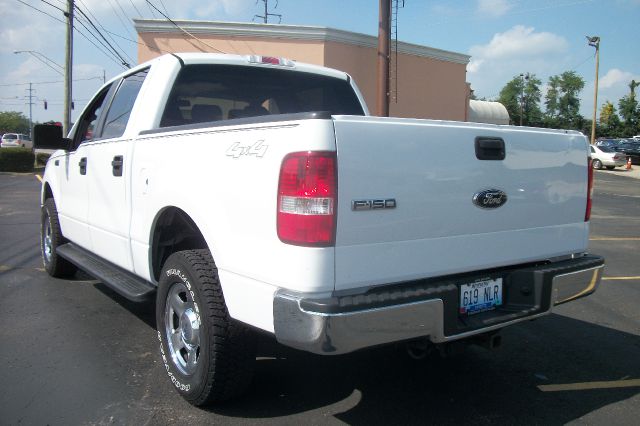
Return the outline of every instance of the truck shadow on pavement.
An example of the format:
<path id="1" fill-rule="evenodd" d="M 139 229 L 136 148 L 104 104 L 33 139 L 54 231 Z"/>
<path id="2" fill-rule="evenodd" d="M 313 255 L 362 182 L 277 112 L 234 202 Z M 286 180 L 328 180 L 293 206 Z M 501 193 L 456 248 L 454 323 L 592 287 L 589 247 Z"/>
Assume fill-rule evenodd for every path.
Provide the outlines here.
<path id="1" fill-rule="evenodd" d="M 350 424 L 484 424 L 489 423 L 512 424 L 564 424 L 610 404 L 628 399 L 640 393 L 640 337 L 559 315 L 551 315 L 532 324 L 525 324 L 503 331 L 505 346 L 494 351 L 472 346 L 464 354 L 453 359 L 442 359 L 437 355 L 419 362 L 408 357 L 399 345 L 337 357 L 321 357 L 295 351 L 273 345 L 272 359 L 259 360 L 253 387 L 247 396 L 228 406 L 212 409 L 216 414 L 244 418 L 271 418 L 316 410 Z M 578 388 L 596 387 L 589 390 L 552 389 L 544 385 L 576 384 Z M 635 379 L 636 387 L 617 387 L 624 378 Z M 593 382 L 608 382 L 609 388 Z"/>
<path id="2" fill-rule="evenodd" d="M 472 345 L 460 356 L 444 359 L 435 354 L 423 360 L 413 360 L 405 353 L 404 345 L 395 345 L 334 357 L 309 354 L 279 345 L 271 336 L 257 334 L 259 348 L 254 381 L 248 393 L 241 398 L 201 410 L 186 406 L 190 413 L 204 420 L 209 413 L 238 420 L 245 419 L 299 420 L 311 418 L 325 422 L 333 417 L 349 424 L 565 424 L 609 405 L 640 395 L 640 336 L 555 314 L 503 330 L 503 347 L 493 351 Z M 114 300 L 155 330 L 154 303 L 138 304 L 127 301 L 98 282 L 96 288 Z M 607 410 L 594 414 L 596 423 L 607 421 Z M 624 420 L 631 422 L 639 413 L 632 409 Z"/>

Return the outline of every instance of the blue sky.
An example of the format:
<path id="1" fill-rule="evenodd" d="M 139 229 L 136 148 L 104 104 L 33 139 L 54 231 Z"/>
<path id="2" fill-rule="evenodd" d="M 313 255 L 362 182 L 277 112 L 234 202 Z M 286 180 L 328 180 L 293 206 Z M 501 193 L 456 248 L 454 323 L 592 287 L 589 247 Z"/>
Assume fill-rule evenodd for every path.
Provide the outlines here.
<path id="1" fill-rule="evenodd" d="M 601 37 L 599 106 L 607 100 L 617 105 L 617 100 L 628 92 L 628 84 L 633 79 L 640 81 L 640 0 L 407 0 L 399 13 L 399 40 L 472 55 L 471 62 L 467 68 L 467 79 L 478 96 L 494 99 L 507 81 L 521 73 L 535 73 L 545 84 L 549 77 L 571 69 L 582 75 L 586 82 L 582 95 L 582 114 L 591 117 L 595 68 L 594 49 L 587 45 L 585 35 L 597 35 Z M 63 20 L 62 13 L 54 7 L 65 8 L 64 0 L 0 0 L 0 41 L 0 110 L 30 111 L 25 100 L 29 82 L 33 83 L 33 116 L 36 121 L 62 120 L 63 79 L 55 69 L 46 66 L 28 53 L 13 54 L 17 50 L 37 51 L 59 64 L 64 62 L 64 25 L 28 6 L 32 6 Z M 282 24 L 324 26 L 373 35 L 377 34 L 378 0 L 280 0 L 278 7 L 272 11 L 283 15 Z M 135 62 L 138 45 L 126 39 L 136 39 L 131 18 L 138 17 L 148 18 L 161 17 L 143 0 L 76 0 L 77 5 L 107 30 L 123 52 Z M 173 19 L 250 22 L 255 14 L 261 13 L 262 1 L 248 0 L 151 0 L 159 9 L 166 10 Z M 108 58 L 80 35 L 76 33 L 74 53 L 74 118 L 100 85 L 103 73 L 109 78 L 124 70 L 115 60 Z M 45 111 L 42 104 L 46 98 L 49 108 Z"/>

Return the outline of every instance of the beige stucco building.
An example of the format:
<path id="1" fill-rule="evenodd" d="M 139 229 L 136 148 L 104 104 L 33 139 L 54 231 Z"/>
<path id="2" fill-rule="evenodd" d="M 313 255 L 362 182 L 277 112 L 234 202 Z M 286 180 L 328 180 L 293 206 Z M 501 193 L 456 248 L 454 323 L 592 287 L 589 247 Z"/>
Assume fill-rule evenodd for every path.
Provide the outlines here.
<path id="1" fill-rule="evenodd" d="M 372 113 L 376 112 L 377 37 L 324 27 L 244 23 L 189 21 L 175 21 L 178 26 L 164 20 L 134 20 L 139 42 L 138 61 L 142 62 L 167 52 L 218 52 L 283 57 L 297 61 L 320 65 L 345 71 L 353 77 L 361 90 Z M 466 81 L 466 66 L 471 58 L 466 55 L 403 42 L 398 42 L 397 67 L 392 66 L 391 77 L 392 100 L 390 107 L 390 116 L 466 121 L 469 102 L 469 87 Z"/>

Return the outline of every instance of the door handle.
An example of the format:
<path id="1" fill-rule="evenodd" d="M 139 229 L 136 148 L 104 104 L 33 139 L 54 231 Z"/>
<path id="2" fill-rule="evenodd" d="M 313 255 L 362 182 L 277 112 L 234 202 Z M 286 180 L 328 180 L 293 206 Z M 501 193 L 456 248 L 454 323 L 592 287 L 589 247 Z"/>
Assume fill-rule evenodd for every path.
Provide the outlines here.
<path id="1" fill-rule="evenodd" d="M 86 157 L 82 157 L 80 160 L 79 165 L 80 175 L 86 175 L 87 171 L 87 159 Z"/>
<path id="2" fill-rule="evenodd" d="M 111 161 L 112 166 L 112 170 L 113 176 L 120 177 L 123 175 L 123 156 L 119 155 L 118 156 L 114 156 L 112 163 Z"/>
<path id="3" fill-rule="evenodd" d="M 498 137 L 475 137 L 475 153 L 478 160 L 504 160 L 506 155 L 505 144 L 503 139 Z"/>

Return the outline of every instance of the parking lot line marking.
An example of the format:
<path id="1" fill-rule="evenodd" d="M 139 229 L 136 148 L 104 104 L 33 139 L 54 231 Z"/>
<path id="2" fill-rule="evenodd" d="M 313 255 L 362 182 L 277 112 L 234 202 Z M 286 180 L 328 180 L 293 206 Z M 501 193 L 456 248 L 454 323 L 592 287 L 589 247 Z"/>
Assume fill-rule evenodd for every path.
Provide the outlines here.
<path id="1" fill-rule="evenodd" d="M 42 183 L 43 181 L 41 176 L 37 174 L 35 175 L 36 179 L 37 179 Z"/>
<path id="2" fill-rule="evenodd" d="M 0 272 L 5 272 L 10 270 L 12 268 L 6 265 L 0 265 Z"/>
<path id="3" fill-rule="evenodd" d="M 602 280 L 640 280 L 640 276 L 630 276 L 628 277 L 603 277 Z"/>
<path id="4" fill-rule="evenodd" d="M 576 383 L 548 385 L 537 385 L 538 389 L 544 392 L 573 391 L 601 389 L 630 388 L 628 387 L 640 387 L 640 379 L 632 379 L 630 380 L 603 381 Z"/>
<path id="5" fill-rule="evenodd" d="M 640 237 L 593 237 L 588 240 L 592 241 L 640 241 Z"/>

